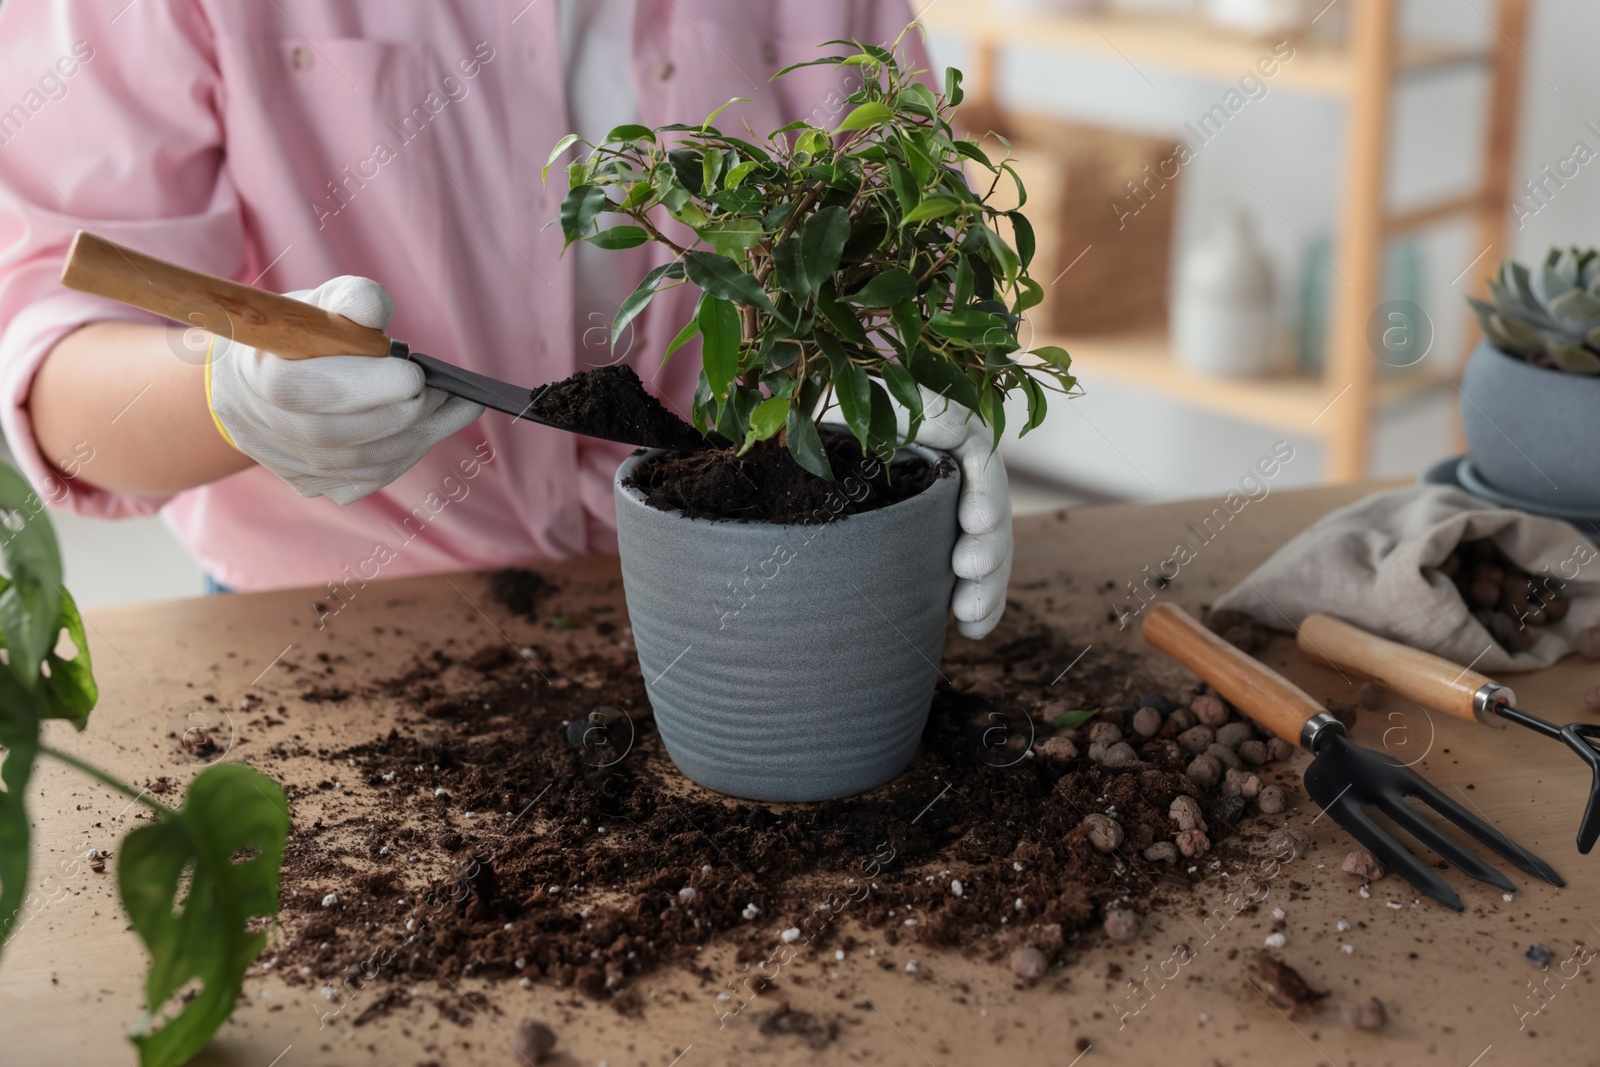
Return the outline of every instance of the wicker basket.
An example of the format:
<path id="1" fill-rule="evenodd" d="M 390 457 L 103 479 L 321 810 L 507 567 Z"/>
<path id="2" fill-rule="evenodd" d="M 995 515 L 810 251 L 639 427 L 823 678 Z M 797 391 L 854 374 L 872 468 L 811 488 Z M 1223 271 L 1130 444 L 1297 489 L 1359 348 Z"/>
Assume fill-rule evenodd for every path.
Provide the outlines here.
<path id="1" fill-rule="evenodd" d="M 1167 318 L 1169 273 L 1180 155 L 1175 141 L 1066 121 L 1056 117 L 1008 111 L 1000 112 L 968 106 L 958 114 L 967 137 L 994 131 L 1011 140 L 1014 166 L 1028 192 L 1025 211 L 1035 231 L 1037 249 L 1030 271 L 1045 289 L 1045 300 L 1029 314 L 1038 329 L 1054 334 L 1104 334 L 1161 328 Z M 1015 185 L 1007 178 L 996 188 L 997 207 L 1015 207 Z M 993 159 L 1004 150 L 991 138 L 983 146 Z"/>

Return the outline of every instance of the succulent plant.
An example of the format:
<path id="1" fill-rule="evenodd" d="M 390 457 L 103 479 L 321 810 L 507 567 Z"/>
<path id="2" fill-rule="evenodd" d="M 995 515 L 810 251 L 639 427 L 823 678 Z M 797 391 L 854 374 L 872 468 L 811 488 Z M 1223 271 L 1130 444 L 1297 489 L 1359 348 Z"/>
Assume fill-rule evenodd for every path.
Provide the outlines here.
<path id="1" fill-rule="evenodd" d="M 1493 303 L 1470 299 L 1485 335 L 1502 351 L 1532 364 L 1578 375 L 1600 375 L 1600 251 L 1553 248 L 1536 272 L 1508 259 L 1489 283 Z"/>

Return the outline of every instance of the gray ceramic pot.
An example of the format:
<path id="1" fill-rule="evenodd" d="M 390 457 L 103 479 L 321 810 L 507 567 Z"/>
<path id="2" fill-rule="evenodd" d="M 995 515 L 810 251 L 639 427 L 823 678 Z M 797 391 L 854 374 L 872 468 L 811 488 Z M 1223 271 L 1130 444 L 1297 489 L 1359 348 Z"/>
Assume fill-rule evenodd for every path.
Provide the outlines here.
<path id="1" fill-rule="evenodd" d="M 1462 420 L 1474 470 L 1490 487 L 1558 509 L 1600 507 L 1600 377 L 1579 376 L 1533 366 L 1503 353 L 1485 340 L 1470 355 L 1462 382 Z"/>
<path id="2" fill-rule="evenodd" d="M 623 461 L 615 480 L 619 548 L 630 623 L 654 717 L 670 757 L 689 778 L 718 792 L 763 801 L 815 801 L 859 793 L 891 780 L 911 763 L 925 724 L 941 660 L 954 578 L 949 562 L 957 535 L 958 471 L 938 479 L 924 492 L 897 504 L 827 523 L 789 525 L 698 519 L 649 507 L 640 492 L 622 485 L 644 452 Z M 848 475 L 839 471 L 841 491 L 849 491 Z M 912 447 L 935 462 L 940 454 Z"/>

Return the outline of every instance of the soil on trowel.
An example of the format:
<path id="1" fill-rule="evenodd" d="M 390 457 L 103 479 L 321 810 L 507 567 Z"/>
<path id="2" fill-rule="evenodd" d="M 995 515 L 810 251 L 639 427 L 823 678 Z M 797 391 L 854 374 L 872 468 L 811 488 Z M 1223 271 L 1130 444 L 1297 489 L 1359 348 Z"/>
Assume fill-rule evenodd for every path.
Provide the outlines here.
<path id="1" fill-rule="evenodd" d="M 835 477 L 831 482 L 800 468 L 785 447 L 773 441 L 764 442 L 742 456 L 726 450 L 668 454 L 639 464 L 625 484 L 641 491 L 650 507 L 682 513 L 690 517 L 787 524 L 818 524 L 891 505 L 916 496 L 955 468 L 946 460 L 935 466 L 917 455 L 895 460 L 886 466 L 863 450 L 858 442 L 844 433 L 823 433 L 822 441 Z"/>
<path id="2" fill-rule="evenodd" d="M 622 363 L 579 372 L 568 378 L 533 391 L 531 412 L 551 425 L 574 432 L 647 447 L 684 449 L 700 447 L 705 442 L 701 433 L 666 409 L 657 398 L 647 392 L 634 369 Z"/>
<path id="3" fill-rule="evenodd" d="M 384 1011 L 419 980 L 455 981 L 462 976 L 558 985 L 636 1011 L 633 980 L 665 964 L 684 965 L 717 990 L 744 975 L 712 973 L 700 951 L 730 945 L 741 962 L 855 949 L 900 958 L 921 945 L 967 948 L 1003 966 L 1013 952 L 1069 969 L 1079 937 L 1128 936 L 1141 910 L 1160 906 L 1244 853 L 1235 836 L 1256 815 L 1259 780 L 1195 772 L 1197 740 L 1232 721 L 1231 743 L 1251 757 L 1248 777 L 1276 778 L 1253 730 L 1208 691 L 1156 692 L 1135 655 L 1094 646 L 1013 606 L 996 641 L 951 647 L 916 761 L 899 779 L 868 794 L 814 804 L 776 805 L 722 797 L 685 781 L 667 757 L 653 724 L 636 658 L 624 639 L 578 643 L 554 628 L 528 646 L 491 645 L 469 655 L 439 649 L 424 652 L 397 678 L 351 685 L 351 699 L 398 708 L 393 729 L 342 749 L 320 749 L 327 780 L 290 790 L 296 822 L 285 859 L 280 924 L 264 965 L 288 983 L 318 988 L 333 1001 L 364 988 L 363 1012 Z M 547 585 L 499 576 L 497 595 L 521 606 L 527 588 Z M 787 972 L 762 988 L 800 980 Z"/>

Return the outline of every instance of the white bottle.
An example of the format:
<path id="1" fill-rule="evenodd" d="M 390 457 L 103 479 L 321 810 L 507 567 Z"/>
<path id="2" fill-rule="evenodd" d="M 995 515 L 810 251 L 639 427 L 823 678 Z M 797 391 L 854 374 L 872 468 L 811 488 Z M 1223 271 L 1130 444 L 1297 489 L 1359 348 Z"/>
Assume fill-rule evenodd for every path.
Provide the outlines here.
<path id="1" fill-rule="evenodd" d="M 1204 0 L 1204 15 L 1215 24 L 1247 35 L 1265 37 L 1277 37 L 1299 34 L 1307 29 L 1316 13 L 1307 0 Z"/>
<path id="2" fill-rule="evenodd" d="M 1274 346 L 1274 283 L 1270 261 L 1259 246 L 1247 216 L 1235 210 L 1207 233 L 1183 257 L 1177 278 L 1172 325 L 1172 342 L 1179 364 L 1190 373 L 1210 377 L 1244 377 L 1262 374 L 1272 367 Z"/>

